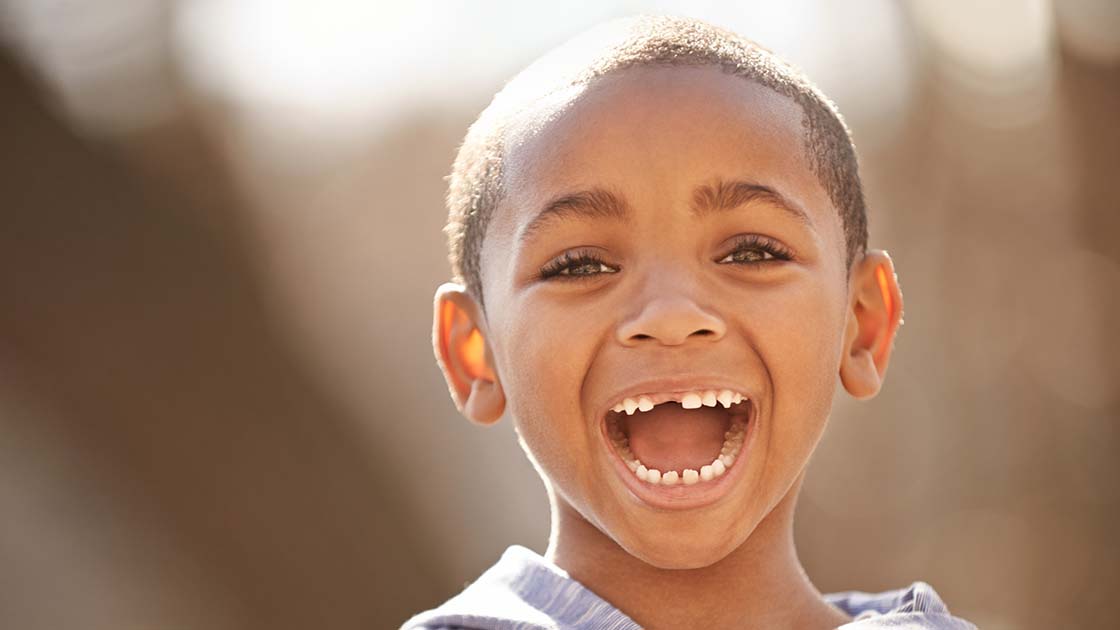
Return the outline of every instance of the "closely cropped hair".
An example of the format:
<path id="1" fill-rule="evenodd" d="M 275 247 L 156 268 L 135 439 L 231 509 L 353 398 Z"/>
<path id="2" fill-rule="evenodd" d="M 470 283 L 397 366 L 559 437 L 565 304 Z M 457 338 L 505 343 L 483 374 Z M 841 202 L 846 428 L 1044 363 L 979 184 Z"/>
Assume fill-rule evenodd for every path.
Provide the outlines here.
<path id="1" fill-rule="evenodd" d="M 840 215 L 845 233 L 847 266 L 866 249 L 868 236 L 865 206 L 854 148 L 849 132 L 834 104 L 797 70 L 753 42 L 734 33 L 695 19 L 665 16 L 640 16 L 611 22 L 585 33 L 536 61 L 509 82 L 471 126 L 457 154 L 449 179 L 447 232 L 453 276 L 482 303 L 480 254 L 487 227 L 504 194 L 503 163 L 508 146 L 507 130 L 546 99 L 570 88 L 592 84 L 595 80 L 625 69 L 640 66 L 716 66 L 729 74 L 753 81 L 795 101 L 802 108 L 806 160 Z"/>

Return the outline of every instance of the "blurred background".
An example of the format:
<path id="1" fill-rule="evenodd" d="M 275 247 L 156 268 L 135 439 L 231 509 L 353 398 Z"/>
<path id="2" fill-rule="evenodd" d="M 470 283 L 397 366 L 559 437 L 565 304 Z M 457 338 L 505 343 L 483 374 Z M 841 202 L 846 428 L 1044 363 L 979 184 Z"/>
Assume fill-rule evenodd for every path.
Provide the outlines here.
<path id="1" fill-rule="evenodd" d="M 449 274 L 443 237 L 445 176 L 466 129 L 505 81 L 541 53 L 602 19 L 642 12 L 690 14 L 748 35 L 800 66 L 836 100 L 855 133 L 871 214 L 872 244 L 893 254 L 906 296 L 906 316 L 885 390 L 872 402 L 855 403 L 842 392 L 803 493 L 796 531 L 803 561 L 821 590 L 883 590 L 921 579 L 932 583 L 954 611 L 987 629 L 1109 626 L 1120 574 L 1115 522 L 1120 518 L 1120 187 L 1120 4 L 1112 0 L 685 2 L 490 3 L 241 0 L 0 0 L 0 628 L 390 628 L 457 592 L 515 542 L 543 552 L 549 527 L 544 487 L 518 449 L 509 419 L 490 429 L 475 428 L 456 414 L 429 348 L 431 293 Z"/>

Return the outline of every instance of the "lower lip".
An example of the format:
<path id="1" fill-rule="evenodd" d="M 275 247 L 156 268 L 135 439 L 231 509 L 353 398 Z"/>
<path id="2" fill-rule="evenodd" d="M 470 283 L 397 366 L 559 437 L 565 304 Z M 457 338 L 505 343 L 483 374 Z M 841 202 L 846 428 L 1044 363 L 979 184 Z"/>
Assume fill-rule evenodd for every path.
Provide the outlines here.
<path id="1" fill-rule="evenodd" d="M 702 481 L 692 485 L 685 485 L 681 482 L 671 486 L 657 485 L 640 480 L 627 466 L 612 445 L 606 432 L 606 422 L 601 420 L 601 436 L 608 451 L 616 472 L 633 495 L 643 502 L 654 508 L 665 510 L 682 510 L 699 508 L 716 502 L 724 496 L 742 475 L 750 458 L 757 415 L 752 401 L 743 444 L 731 467 L 721 476 L 709 481 Z"/>

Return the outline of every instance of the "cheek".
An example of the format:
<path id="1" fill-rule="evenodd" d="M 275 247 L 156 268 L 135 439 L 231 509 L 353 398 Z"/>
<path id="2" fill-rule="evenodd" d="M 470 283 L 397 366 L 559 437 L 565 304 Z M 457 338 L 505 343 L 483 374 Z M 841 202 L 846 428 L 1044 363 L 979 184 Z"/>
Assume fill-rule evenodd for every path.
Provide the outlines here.
<path id="1" fill-rule="evenodd" d="M 546 298 L 524 299 L 512 304 L 516 316 L 509 321 L 507 339 L 507 359 L 512 366 L 523 366 L 530 369 L 517 370 L 517 377 L 531 378 L 536 385 L 547 390 L 540 393 L 548 395 L 561 395 L 570 403 L 579 403 L 579 387 L 593 354 L 601 344 L 607 331 L 607 319 L 601 308 L 583 301 L 570 300 L 550 296 Z"/>
<path id="2" fill-rule="evenodd" d="M 837 377 L 839 348 L 842 337 L 842 297 L 833 286 L 806 282 L 776 290 L 757 315 L 758 326 L 756 333 L 760 351 L 773 387 L 774 440 L 808 452 L 823 428 L 831 407 Z"/>
<path id="3" fill-rule="evenodd" d="M 581 397 L 583 384 L 590 360 L 603 334 L 599 318 L 590 315 L 586 309 L 551 301 L 525 299 L 506 310 L 517 314 L 505 323 L 501 355 L 506 367 L 502 372 L 503 386 L 512 418 L 535 459 L 551 473 L 571 465 L 571 450 L 588 448 L 590 424 L 585 416 Z"/>

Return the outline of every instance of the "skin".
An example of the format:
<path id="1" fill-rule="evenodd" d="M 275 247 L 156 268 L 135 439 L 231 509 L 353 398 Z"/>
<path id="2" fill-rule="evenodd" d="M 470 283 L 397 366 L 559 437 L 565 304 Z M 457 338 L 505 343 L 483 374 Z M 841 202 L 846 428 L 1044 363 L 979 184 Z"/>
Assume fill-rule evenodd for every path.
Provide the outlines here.
<path id="1" fill-rule="evenodd" d="M 793 511 L 805 469 L 829 417 L 837 378 L 852 396 L 869 399 L 880 389 L 903 306 L 892 263 L 884 251 L 868 251 L 846 269 L 843 232 L 838 213 L 804 159 L 800 108 L 768 89 L 711 68 L 633 68 L 600 80 L 540 117 L 548 123 L 528 121 L 509 149 L 507 195 L 490 224 L 481 255 L 485 309 L 458 284 L 445 284 L 437 291 L 434 344 L 454 400 L 466 417 L 483 425 L 495 422 L 507 411 L 550 492 L 553 528 L 546 557 L 646 628 L 732 627 L 828 628 L 848 620 L 823 600 L 802 569 L 792 540 Z M 714 503 L 691 509 L 656 509 L 633 494 L 622 482 L 600 430 L 603 414 L 623 390 L 656 377 L 739 384 L 756 405 L 753 443 L 734 485 Z M 759 198 L 726 211 L 696 217 L 690 210 L 695 188 L 718 180 L 740 180 L 768 186 L 805 211 L 809 221 L 799 221 L 771 201 Z M 549 199 L 594 187 L 612 191 L 630 208 L 626 218 L 564 214 L 522 239 L 525 229 Z M 541 269 L 571 249 L 594 254 L 600 262 L 568 265 L 568 277 L 541 278 Z M 782 245 L 789 261 L 753 248 L 731 258 L 736 236 L 754 234 Z"/>

